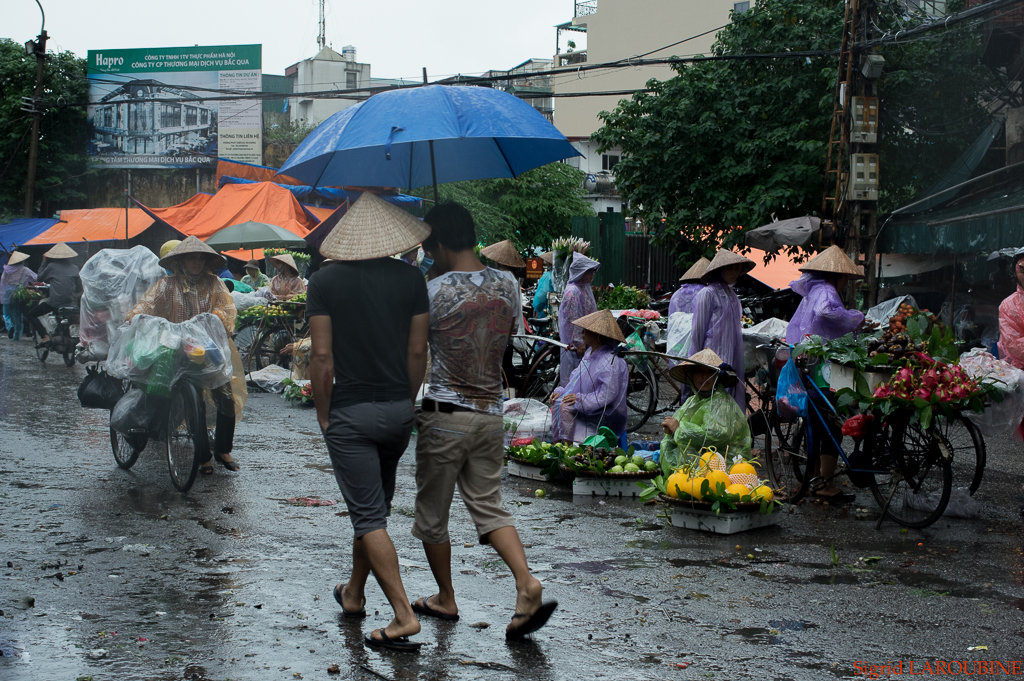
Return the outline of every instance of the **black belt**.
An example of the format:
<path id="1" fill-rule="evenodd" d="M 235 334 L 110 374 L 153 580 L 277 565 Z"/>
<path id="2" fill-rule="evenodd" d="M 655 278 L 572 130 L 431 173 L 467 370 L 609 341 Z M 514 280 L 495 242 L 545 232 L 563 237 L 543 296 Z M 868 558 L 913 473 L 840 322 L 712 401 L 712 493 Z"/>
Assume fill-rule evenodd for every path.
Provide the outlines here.
<path id="1" fill-rule="evenodd" d="M 473 409 L 447 402 L 438 402 L 430 398 L 424 398 L 421 402 L 422 410 L 444 413 L 463 412 L 473 411 Z"/>

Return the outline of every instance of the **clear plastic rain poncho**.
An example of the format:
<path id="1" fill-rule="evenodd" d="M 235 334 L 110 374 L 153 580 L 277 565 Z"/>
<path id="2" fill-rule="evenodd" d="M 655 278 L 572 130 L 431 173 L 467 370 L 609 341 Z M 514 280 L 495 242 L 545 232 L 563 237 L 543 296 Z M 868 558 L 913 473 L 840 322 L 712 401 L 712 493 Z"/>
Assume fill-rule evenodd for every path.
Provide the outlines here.
<path id="1" fill-rule="evenodd" d="M 162 397 L 169 397 L 171 388 L 178 380 L 186 376 L 196 387 L 211 390 L 229 384 L 233 378 L 232 344 L 220 319 L 211 313 L 202 313 L 182 323 L 173 323 L 161 317 L 138 314 L 110 348 L 106 369 L 108 374 L 116 378 L 129 379 L 137 385 L 145 386 L 146 394 Z"/>
<path id="2" fill-rule="evenodd" d="M 791 289 L 803 298 L 789 324 L 786 336 L 787 343 L 794 345 L 802 341 L 809 335 L 817 335 L 827 340 L 833 340 L 856 330 L 864 322 L 864 314 L 858 311 L 846 309 L 834 285 L 823 275 L 809 272 L 803 274 L 799 279 L 790 283 Z"/>
<path id="3" fill-rule="evenodd" d="M 742 326 L 742 306 L 732 287 L 719 279 L 712 282 L 696 295 L 694 302 L 694 313 L 689 356 L 706 348 L 713 350 L 728 365 L 742 374 L 744 365 Z M 743 382 L 741 380 L 737 385 L 727 390 L 734 398 L 739 406 L 741 413 L 745 407 L 745 394 Z M 684 397 L 690 393 L 684 385 L 683 393 Z"/>
<path id="4" fill-rule="evenodd" d="M 749 457 L 751 441 L 749 427 L 743 411 L 722 387 L 717 387 L 706 397 L 692 395 L 673 416 L 680 424 L 673 435 L 665 435 L 661 443 L 659 459 L 664 474 L 669 476 L 678 467 L 698 456 L 702 448 L 713 446 L 730 464 L 736 455 L 745 459 Z"/>
<path id="5" fill-rule="evenodd" d="M 600 427 L 606 426 L 619 435 L 625 433 L 627 418 L 628 367 L 625 360 L 615 355 L 616 343 L 609 342 L 595 350 L 589 347 L 578 367 L 573 371 L 565 388 L 555 388 L 552 397 L 556 400 L 552 408 L 552 435 L 554 440 L 569 440 L 573 442 L 583 442 L 589 436 L 597 434 Z M 575 393 L 575 404 L 563 405 L 561 396 Z"/>
<path id="6" fill-rule="evenodd" d="M 690 354 L 689 349 L 692 331 L 693 313 L 693 304 L 697 294 L 703 289 L 704 285 L 697 283 L 687 283 L 682 286 L 672 296 L 668 310 L 667 341 L 667 354 L 684 357 Z"/>
<path id="7" fill-rule="evenodd" d="M 562 343 L 575 347 L 583 347 L 582 329 L 571 323 L 577 319 L 597 311 L 596 301 L 587 274 L 596 270 L 601 266 L 598 262 L 584 255 L 574 252 L 569 272 L 569 280 L 565 287 L 558 312 L 559 338 Z M 561 349 L 560 362 L 560 385 L 565 386 L 572 372 L 580 364 L 580 356 L 571 348 Z"/>
<path id="8" fill-rule="evenodd" d="M 31 270 L 27 267 L 19 263 L 14 265 L 3 264 L 3 273 L 0 277 L 0 304 L 7 305 L 11 304 L 11 298 L 14 292 L 19 286 L 37 281 L 36 273 Z"/>
<path id="9" fill-rule="evenodd" d="M 1018 284 L 1017 291 L 1004 299 L 999 307 L 999 336 L 998 349 L 1001 358 L 1009 362 L 1018 369 L 1024 369 L 1024 289 Z"/>
<path id="10" fill-rule="evenodd" d="M 80 274 L 83 290 L 81 305 L 80 340 L 85 349 L 86 361 L 98 361 L 107 358 L 109 345 L 117 341 L 120 328 L 128 313 L 151 287 L 165 275 L 164 269 L 159 265 L 159 258 L 145 246 L 137 246 L 131 249 L 103 249 L 90 258 L 83 267 Z"/>

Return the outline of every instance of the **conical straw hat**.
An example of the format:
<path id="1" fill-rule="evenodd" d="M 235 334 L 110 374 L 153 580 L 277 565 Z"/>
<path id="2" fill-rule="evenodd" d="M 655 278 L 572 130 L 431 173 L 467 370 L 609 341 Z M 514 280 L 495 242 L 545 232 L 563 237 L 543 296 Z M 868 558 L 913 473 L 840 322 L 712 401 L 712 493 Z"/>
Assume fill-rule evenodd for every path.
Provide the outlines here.
<path id="1" fill-rule="evenodd" d="M 708 265 L 701 279 L 702 282 L 707 283 L 713 278 L 714 273 L 723 268 L 731 265 L 738 264 L 743 266 L 743 273 L 747 273 L 755 267 L 755 263 L 750 259 L 728 250 L 720 249 Z"/>
<path id="2" fill-rule="evenodd" d="M 603 309 L 582 317 L 572 322 L 572 324 L 579 327 L 593 332 L 605 337 L 621 342 L 625 340 L 624 336 L 613 315 L 608 309 Z"/>
<path id="3" fill-rule="evenodd" d="M 222 265 L 226 262 L 225 258 L 204 243 L 194 235 L 190 235 L 159 261 L 160 266 L 166 269 L 172 269 L 172 264 L 181 256 L 193 253 L 199 253 L 208 256 L 208 261 L 216 261 L 217 265 Z"/>
<path id="4" fill-rule="evenodd" d="M 68 259 L 78 257 L 78 254 L 71 248 L 61 241 L 43 255 L 45 257 L 52 260 L 59 259 Z"/>
<path id="5" fill-rule="evenodd" d="M 707 258 L 702 257 L 688 269 L 680 279 L 680 282 L 689 283 L 693 283 L 700 282 L 701 278 L 705 273 L 710 262 Z"/>
<path id="6" fill-rule="evenodd" d="M 669 372 L 671 378 L 681 382 L 686 382 L 693 370 L 700 368 L 718 368 L 723 364 L 723 360 L 711 349 L 705 348 L 684 360 L 678 365 L 671 368 Z M 726 387 L 733 387 L 738 381 L 738 377 L 734 374 L 727 372 L 722 372 L 719 378 L 719 382 Z"/>
<path id="7" fill-rule="evenodd" d="M 513 243 L 509 240 L 504 240 L 481 249 L 480 254 L 496 263 L 514 268 L 524 268 L 526 264 L 519 254 Z"/>
<path id="8" fill-rule="evenodd" d="M 548 251 L 541 254 L 540 257 L 549 267 L 553 264 L 554 251 Z"/>
<path id="9" fill-rule="evenodd" d="M 429 225 L 369 192 L 364 192 L 327 236 L 320 248 L 321 255 L 334 260 L 351 261 L 387 257 L 408 251 L 426 239 L 430 233 Z"/>
<path id="10" fill-rule="evenodd" d="M 277 265 L 285 265 L 292 268 L 297 274 L 299 270 L 293 257 L 289 254 L 281 254 L 268 257 L 268 260 Z"/>
<path id="11" fill-rule="evenodd" d="M 851 277 L 860 278 L 864 276 L 860 267 L 853 262 L 839 246 L 833 245 L 813 257 L 804 265 L 798 269 L 803 272 L 823 272 L 847 275 Z"/>
<path id="12" fill-rule="evenodd" d="M 22 262 L 29 259 L 28 255 L 19 251 L 15 251 L 9 258 L 8 264 L 13 266 Z"/>

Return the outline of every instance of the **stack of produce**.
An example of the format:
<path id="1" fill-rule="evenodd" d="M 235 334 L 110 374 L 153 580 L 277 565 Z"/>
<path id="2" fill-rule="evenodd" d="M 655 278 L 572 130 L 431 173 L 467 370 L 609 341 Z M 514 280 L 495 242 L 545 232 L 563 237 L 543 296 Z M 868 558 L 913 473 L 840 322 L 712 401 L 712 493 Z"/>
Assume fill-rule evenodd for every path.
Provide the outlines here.
<path id="1" fill-rule="evenodd" d="M 648 460 L 639 455 L 635 454 L 632 447 L 627 451 L 617 448 L 609 450 L 603 447 L 596 448 L 588 446 L 569 458 L 565 465 L 575 472 L 594 475 L 617 474 L 629 474 L 648 473 L 658 470 L 658 465 L 652 460 Z"/>
<path id="2" fill-rule="evenodd" d="M 716 451 L 714 447 L 701 449 L 699 458 L 694 457 L 667 477 L 657 476 L 641 495 L 642 502 L 660 494 L 663 498 L 688 502 L 709 504 L 711 510 L 717 513 L 725 509 L 740 510 L 740 505 L 759 506 L 762 513 L 770 513 L 774 506 L 774 494 L 771 488 L 759 478 L 755 462 L 738 459 L 727 472 L 726 458 Z"/>

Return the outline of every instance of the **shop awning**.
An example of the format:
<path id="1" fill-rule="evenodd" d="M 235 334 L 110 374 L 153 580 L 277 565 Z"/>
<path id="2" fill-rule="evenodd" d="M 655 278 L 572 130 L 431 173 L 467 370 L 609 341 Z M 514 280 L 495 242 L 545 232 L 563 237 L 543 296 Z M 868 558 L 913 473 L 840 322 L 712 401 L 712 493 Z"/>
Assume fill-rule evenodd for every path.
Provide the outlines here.
<path id="1" fill-rule="evenodd" d="M 25 244 L 60 222 L 55 219 L 20 218 L 13 220 L 9 223 L 0 225 L 0 244 L 5 250 L 12 251 L 18 246 Z"/>
<path id="2" fill-rule="evenodd" d="M 45 245 L 63 242 L 68 243 L 82 241 L 92 242 L 113 241 L 136 237 L 154 224 L 153 218 L 140 209 L 108 208 L 96 208 L 94 209 L 77 209 L 60 211 L 61 221 L 27 242 L 26 245 Z"/>

